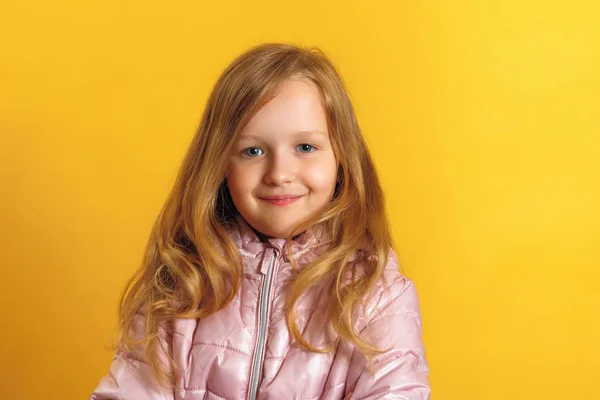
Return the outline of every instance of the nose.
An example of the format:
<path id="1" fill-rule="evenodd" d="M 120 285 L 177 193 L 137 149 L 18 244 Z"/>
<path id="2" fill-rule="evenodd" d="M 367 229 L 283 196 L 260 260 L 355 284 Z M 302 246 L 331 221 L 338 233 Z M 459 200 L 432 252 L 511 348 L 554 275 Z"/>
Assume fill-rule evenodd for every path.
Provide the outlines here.
<path id="1" fill-rule="evenodd" d="M 296 179 L 297 167 L 295 164 L 292 156 L 281 151 L 277 152 L 272 152 L 268 158 L 268 163 L 267 165 L 264 179 L 267 184 L 272 185 L 286 185 L 292 182 Z"/>

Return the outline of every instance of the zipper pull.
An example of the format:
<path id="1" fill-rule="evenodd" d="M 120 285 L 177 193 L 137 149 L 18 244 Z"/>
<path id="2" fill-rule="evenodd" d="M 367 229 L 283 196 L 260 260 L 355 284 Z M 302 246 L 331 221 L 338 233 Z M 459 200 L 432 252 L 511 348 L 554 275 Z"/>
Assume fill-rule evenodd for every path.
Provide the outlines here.
<path id="1" fill-rule="evenodd" d="M 276 253 L 274 249 L 270 247 L 268 247 L 265 251 L 261 264 L 260 268 L 260 272 L 264 275 L 266 275 L 268 270 L 274 261 L 274 260 Z"/>

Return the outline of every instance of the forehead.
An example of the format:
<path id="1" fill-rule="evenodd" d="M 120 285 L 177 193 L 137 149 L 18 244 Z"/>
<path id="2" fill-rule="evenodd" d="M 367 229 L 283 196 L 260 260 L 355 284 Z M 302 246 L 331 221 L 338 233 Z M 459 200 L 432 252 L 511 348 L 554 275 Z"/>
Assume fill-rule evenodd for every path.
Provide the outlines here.
<path id="1" fill-rule="evenodd" d="M 272 98 L 257 111 L 240 133 L 239 139 L 254 137 L 266 137 L 274 135 L 278 137 L 291 135 L 310 136 L 328 136 L 328 127 L 326 111 L 322 97 L 318 88 L 312 81 L 304 79 L 288 79 L 277 88 Z"/>

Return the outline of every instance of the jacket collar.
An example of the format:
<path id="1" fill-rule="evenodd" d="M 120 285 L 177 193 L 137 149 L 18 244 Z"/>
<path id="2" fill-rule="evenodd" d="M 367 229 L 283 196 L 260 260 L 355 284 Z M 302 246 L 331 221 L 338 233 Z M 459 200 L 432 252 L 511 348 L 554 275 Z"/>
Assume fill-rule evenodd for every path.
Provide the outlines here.
<path id="1" fill-rule="evenodd" d="M 255 257 L 262 253 L 268 248 L 276 249 L 279 254 L 283 254 L 287 259 L 287 254 L 285 254 L 285 247 L 287 239 L 283 238 L 270 238 L 263 242 L 256 232 L 239 213 L 235 218 L 235 221 L 230 232 L 234 241 L 242 253 Z M 311 227 L 302 233 L 291 239 L 291 253 L 296 257 L 309 251 L 324 241 L 324 231 L 321 225 Z"/>

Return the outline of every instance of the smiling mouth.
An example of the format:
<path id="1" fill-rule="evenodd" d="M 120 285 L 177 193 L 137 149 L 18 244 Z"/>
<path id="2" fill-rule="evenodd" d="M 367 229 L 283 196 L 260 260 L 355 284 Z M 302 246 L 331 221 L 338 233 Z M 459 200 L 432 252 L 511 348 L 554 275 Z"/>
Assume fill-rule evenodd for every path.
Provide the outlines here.
<path id="1" fill-rule="evenodd" d="M 303 196 L 297 196 L 293 197 L 289 196 L 291 197 L 281 197 L 261 198 L 261 200 L 265 201 L 271 204 L 279 206 L 284 206 L 292 203 L 296 201 Z"/>

